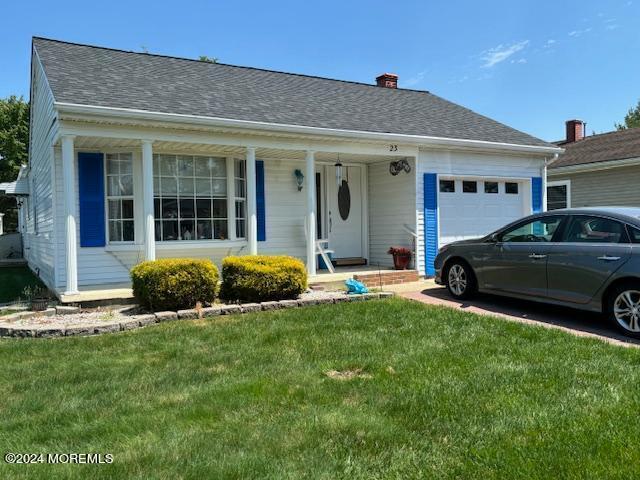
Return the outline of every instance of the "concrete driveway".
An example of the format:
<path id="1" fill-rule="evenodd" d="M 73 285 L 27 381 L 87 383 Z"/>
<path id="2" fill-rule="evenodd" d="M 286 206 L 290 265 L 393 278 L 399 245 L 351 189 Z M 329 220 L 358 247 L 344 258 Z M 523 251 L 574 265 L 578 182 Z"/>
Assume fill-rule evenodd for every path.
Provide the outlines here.
<path id="1" fill-rule="evenodd" d="M 457 301 L 450 297 L 446 289 L 432 282 L 425 286 L 424 282 L 420 291 L 406 292 L 397 292 L 402 297 L 433 305 L 443 305 L 478 314 L 495 316 L 518 322 L 563 330 L 579 336 L 594 337 L 610 343 L 628 347 L 640 347 L 640 340 L 627 337 L 617 331 L 600 315 L 588 312 L 539 303 L 484 294 L 480 294 L 471 300 L 463 302 Z"/>

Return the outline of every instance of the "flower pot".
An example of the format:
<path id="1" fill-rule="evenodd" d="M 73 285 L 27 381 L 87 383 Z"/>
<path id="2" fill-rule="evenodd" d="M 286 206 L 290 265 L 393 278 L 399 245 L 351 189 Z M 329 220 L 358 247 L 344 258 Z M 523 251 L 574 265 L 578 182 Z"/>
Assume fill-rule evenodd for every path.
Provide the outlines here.
<path id="1" fill-rule="evenodd" d="M 48 298 L 33 298 L 31 301 L 31 310 L 34 311 L 43 311 L 47 309 L 49 300 Z"/>
<path id="2" fill-rule="evenodd" d="M 411 255 L 393 255 L 394 267 L 397 270 L 406 270 L 409 264 L 411 259 Z"/>

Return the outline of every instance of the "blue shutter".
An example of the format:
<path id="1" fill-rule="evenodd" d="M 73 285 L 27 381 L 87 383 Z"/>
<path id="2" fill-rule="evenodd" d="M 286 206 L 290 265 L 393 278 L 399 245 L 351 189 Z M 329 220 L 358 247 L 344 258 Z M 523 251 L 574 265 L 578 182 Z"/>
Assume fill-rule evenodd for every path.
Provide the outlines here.
<path id="1" fill-rule="evenodd" d="M 105 222 L 103 153 L 78 153 L 79 206 L 80 236 L 80 247 L 100 247 L 105 245 Z"/>
<path id="2" fill-rule="evenodd" d="M 542 197 L 543 192 L 542 191 L 542 177 L 532 177 L 532 210 L 533 214 L 542 212 L 542 206 L 543 202 Z"/>
<path id="3" fill-rule="evenodd" d="M 438 207 L 437 203 L 438 199 L 437 186 L 437 174 L 433 173 L 424 173 L 424 220 L 425 224 L 424 228 L 425 232 L 425 267 L 427 276 L 435 276 L 435 271 L 434 263 L 438 250 Z"/>
<path id="4" fill-rule="evenodd" d="M 266 241 L 266 221 L 265 198 L 265 186 L 264 161 L 258 160 L 256 162 L 256 203 L 257 225 L 257 241 Z"/>

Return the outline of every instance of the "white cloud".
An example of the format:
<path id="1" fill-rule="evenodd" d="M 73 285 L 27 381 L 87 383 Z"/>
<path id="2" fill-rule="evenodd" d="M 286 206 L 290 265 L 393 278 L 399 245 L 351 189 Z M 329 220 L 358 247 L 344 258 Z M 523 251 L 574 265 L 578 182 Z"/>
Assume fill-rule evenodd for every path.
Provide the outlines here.
<path id="1" fill-rule="evenodd" d="M 620 26 L 617 24 L 607 24 L 605 27 L 606 30 L 614 30 L 618 28 Z"/>
<path id="2" fill-rule="evenodd" d="M 529 39 L 524 41 L 509 45 L 498 45 L 498 46 L 485 51 L 481 56 L 483 63 L 482 68 L 489 68 L 494 66 L 499 63 L 503 62 L 516 53 L 526 48 L 529 43 Z"/>
<path id="3" fill-rule="evenodd" d="M 574 30 L 568 33 L 569 36 L 574 37 L 579 37 L 584 34 L 588 33 L 592 31 L 592 28 L 590 27 L 582 30 Z"/>
<path id="4" fill-rule="evenodd" d="M 527 63 L 527 60 L 524 58 L 520 58 L 516 60 L 515 59 L 510 61 L 510 63 L 515 64 L 523 64 Z"/>
<path id="5" fill-rule="evenodd" d="M 403 87 L 411 87 L 417 85 L 423 81 L 427 73 L 427 71 L 423 71 L 419 72 L 414 76 L 402 82 Z"/>

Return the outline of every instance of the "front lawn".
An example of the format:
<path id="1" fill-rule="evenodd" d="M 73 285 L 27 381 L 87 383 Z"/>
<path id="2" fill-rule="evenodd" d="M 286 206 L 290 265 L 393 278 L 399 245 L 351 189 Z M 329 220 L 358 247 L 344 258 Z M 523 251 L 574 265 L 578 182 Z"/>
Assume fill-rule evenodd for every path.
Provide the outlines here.
<path id="1" fill-rule="evenodd" d="M 32 273 L 28 267 L 24 266 L 16 267 L 0 267 L 0 303 L 7 303 L 19 300 L 25 287 L 43 287 L 42 282 Z"/>
<path id="2" fill-rule="evenodd" d="M 640 473 L 640 351 L 545 329 L 394 299 L 253 314 L 198 321 L 180 321 L 114 335 L 61 339 L 0 340 L 0 451 L 9 452 L 112 453 L 115 462 L 108 465 L 0 465 L 0 478 L 326 478 L 370 479 L 409 478 L 636 478 Z"/>

